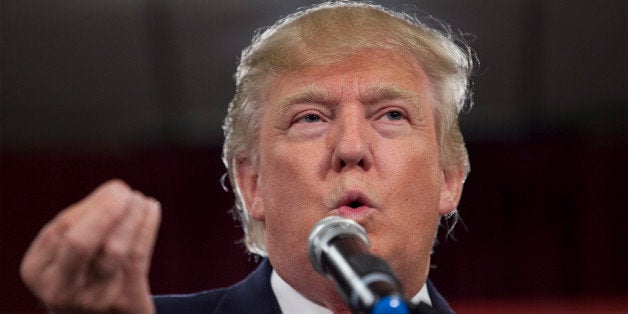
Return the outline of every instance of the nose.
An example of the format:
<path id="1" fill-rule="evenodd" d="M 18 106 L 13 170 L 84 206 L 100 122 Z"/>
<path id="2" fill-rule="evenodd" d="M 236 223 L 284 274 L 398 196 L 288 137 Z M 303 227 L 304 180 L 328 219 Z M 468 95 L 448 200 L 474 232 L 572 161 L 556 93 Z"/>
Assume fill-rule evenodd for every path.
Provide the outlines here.
<path id="1" fill-rule="evenodd" d="M 358 108 L 350 108 L 341 112 L 337 115 L 331 138 L 333 155 L 332 156 L 332 166 L 334 170 L 340 172 L 356 168 L 368 171 L 372 165 L 373 159 L 369 145 L 369 124 L 364 115 L 364 112 Z"/>

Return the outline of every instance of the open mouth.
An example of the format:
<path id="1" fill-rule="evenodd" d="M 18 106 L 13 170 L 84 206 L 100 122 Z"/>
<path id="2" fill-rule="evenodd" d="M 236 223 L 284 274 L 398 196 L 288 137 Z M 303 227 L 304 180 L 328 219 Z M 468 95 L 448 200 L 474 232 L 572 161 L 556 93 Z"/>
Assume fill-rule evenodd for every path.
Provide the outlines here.
<path id="1" fill-rule="evenodd" d="M 358 201 L 354 201 L 347 205 L 350 207 L 354 209 L 360 207 L 364 205 L 364 204 Z"/>
<path id="2" fill-rule="evenodd" d="M 361 192 L 362 191 L 354 190 L 345 193 L 338 201 L 335 206 L 335 214 L 345 218 L 353 219 L 359 222 L 367 218 L 374 209 L 370 199 L 366 194 Z"/>
<path id="3" fill-rule="evenodd" d="M 358 189 L 349 189 L 339 198 L 334 207 L 338 211 L 338 215 L 348 218 L 354 219 L 358 219 L 366 214 L 371 210 L 374 205 L 371 203 L 371 199 L 364 193 Z"/>

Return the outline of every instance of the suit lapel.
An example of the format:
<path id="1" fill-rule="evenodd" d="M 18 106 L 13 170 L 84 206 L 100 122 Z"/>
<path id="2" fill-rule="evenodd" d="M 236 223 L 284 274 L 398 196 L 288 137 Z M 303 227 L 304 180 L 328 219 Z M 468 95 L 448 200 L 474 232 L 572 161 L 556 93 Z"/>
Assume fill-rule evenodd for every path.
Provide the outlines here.
<path id="1" fill-rule="evenodd" d="M 268 259 L 264 260 L 257 269 L 242 281 L 228 289 L 217 306 L 214 313 L 253 313 L 268 314 L 281 313 L 279 305 L 270 284 L 270 277 L 272 268 Z"/>
<path id="2" fill-rule="evenodd" d="M 270 277 L 272 272 L 272 268 L 268 259 L 264 259 L 258 268 L 246 278 L 237 284 L 228 289 L 215 309 L 214 313 L 250 313 L 269 314 L 282 313 L 270 283 Z M 444 298 L 438 291 L 428 278 L 427 284 L 428 292 L 432 302 L 432 309 L 424 308 L 418 313 L 446 313 L 444 314 L 454 313 Z"/>
<path id="3" fill-rule="evenodd" d="M 452 314 L 454 313 L 450 306 L 444 298 L 438 291 L 432 282 L 428 279 L 426 283 L 432 304 L 432 307 L 435 311 L 435 313 Z"/>

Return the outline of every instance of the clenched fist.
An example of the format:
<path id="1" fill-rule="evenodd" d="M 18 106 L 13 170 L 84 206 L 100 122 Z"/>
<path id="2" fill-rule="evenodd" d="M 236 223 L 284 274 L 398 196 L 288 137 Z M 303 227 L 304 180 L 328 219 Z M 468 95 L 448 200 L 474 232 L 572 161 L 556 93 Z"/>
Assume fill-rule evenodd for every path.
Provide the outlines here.
<path id="1" fill-rule="evenodd" d="M 148 277 L 150 261 L 161 217 L 160 206 L 156 200 L 133 190 L 121 180 L 112 180 L 103 184 L 82 200 L 62 211 L 42 229 L 27 251 L 22 262 L 20 272 L 25 284 L 55 313 L 154 313 L 154 306 L 150 296 Z"/>

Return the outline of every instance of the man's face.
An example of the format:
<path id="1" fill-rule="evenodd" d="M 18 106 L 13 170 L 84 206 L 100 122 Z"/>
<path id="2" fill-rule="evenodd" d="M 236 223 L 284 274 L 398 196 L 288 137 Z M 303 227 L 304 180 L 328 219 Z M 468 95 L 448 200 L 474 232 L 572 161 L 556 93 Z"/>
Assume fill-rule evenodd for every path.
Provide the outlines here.
<path id="1" fill-rule="evenodd" d="M 461 187 L 461 177 L 445 176 L 440 164 L 430 86 L 420 65 L 411 57 L 397 53 L 367 50 L 332 65 L 310 67 L 299 71 L 280 74 L 269 87 L 267 103 L 263 110 L 259 130 L 259 157 L 256 163 L 244 163 L 238 167 L 239 180 L 251 218 L 265 222 L 267 251 L 272 264 L 281 277 L 308 297 L 320 301 L 320 289 L 333 291 L 333 286 L 310 267 L 306 251 L 308 234 L 313 225 L 324 216 L 336 215 L 353 219 L 365 227 L 372 245 L 372 252 L 386 259 L 401 279 L 407 293 L 416 294 L 425 280 L 429 267 L 429 257 L 440 215 L 448 212 L 456 206 Z"/>

